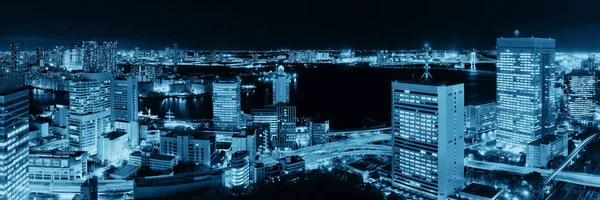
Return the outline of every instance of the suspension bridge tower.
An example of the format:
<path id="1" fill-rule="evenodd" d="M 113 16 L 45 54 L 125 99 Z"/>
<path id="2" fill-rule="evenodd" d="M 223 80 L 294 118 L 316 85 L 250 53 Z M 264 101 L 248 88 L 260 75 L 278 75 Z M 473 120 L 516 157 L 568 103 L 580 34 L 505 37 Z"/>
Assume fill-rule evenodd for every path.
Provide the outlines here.
<path id="1" fill-rule="evenodd" d="M 470 69 L 472 70 L 476 70 L 477 56 L 476 52 L 475 51 L 474 49 L 470 54 L 470 61 L 469 59 L 470 65 Z"/>

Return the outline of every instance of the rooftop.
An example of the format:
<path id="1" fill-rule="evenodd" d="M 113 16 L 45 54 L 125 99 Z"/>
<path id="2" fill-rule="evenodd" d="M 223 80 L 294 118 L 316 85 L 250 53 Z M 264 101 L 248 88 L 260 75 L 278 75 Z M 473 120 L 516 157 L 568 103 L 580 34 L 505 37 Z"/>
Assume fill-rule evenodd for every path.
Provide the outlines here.
<path id="1" fill-rule="evenodd" d="M 173 160 L 175 157 L 175 156 L 159 154 L 151 154 L 150 159 L 162 160 L 169 161 Z M 133 156 L 136 156 L 141 157 L 141 155 L 142 155 L 140 151 L 136 151 L 130 154 Z"/>
<path id="2" fill-rule="evenodd" d="M 215 133 L 214 133 L 210 131 L 171 131 L 171 132 L 166 134 L 165 137 L 174 137 L 172 138 L 179 136 L 189 136 L 191 140 L 192 139 L 205 140 L 210 140 L 215 139 Z"/>
<path id="3" fill-rule="evenodd" d="M 550 144 L 555 141 L 560 139 L 563 137 L 556 135 L 546 135 L 528 144 L 531 145 L 549 144 Z"/>
<path id="4" fill-rule="evenodd" d="M 502 189 L 497 189 L 491 186 L 483 185 L 475 183 L 472 183 L 466 187 L 459 192 L 471 194 L 479 196 L 488 198 L 492 198 L 502 191 Z"/>
<path id="5" fill-rule="evenodd" d="M 180 184 L 207 180 L 214 179 L 216 175 L 220 179 L 224 171 L 220 170 L 209 170 L 211 171 L 194 172 L 190 173 L 178 174 L 171 176 L 161 176 L 141 177 L 135 179 L 136 187 L 141 187 L 162 186 Z"/>
<path id="6" fill-rule="evenodd" d="M 377 168 L 386 164 L 386 163 L 376 160 L 372 158 L 366 158 L 350 164 L 348 164 L 348 165 L 361 171 L 373 171 L 377 169 Z"/>
<path id="7" fill-rule="evenodd" d="M 122 136 L 127 134 L 127 132 L 120 130 L 116 130 L 118 131 L 114 131 L 110 132 L 105 135 L 104 134 L 104 138 L 109 138 L 109 140 L 114 140 Z"/>
<path id="8" fill-rule="evenodd" d="M 438 81 L 432 80 L 428 81 L 418 80 L 412 80 L 408 81 L 393 81 L 393 83 L 404 84 L 416 85 L 427 86 L 447 86 L 460 85 L 464 83 L 461 83 L 452 82 L 444 81 Z"/>
<path id="9" fill-rule="evenodd" d="M 140 166 L 132 165 L 128 164 L 121 168 L 120 168 L 113 173 L 112 172 L 111 177 L 116 178 L 125 178 L 129 177 L 139 170 L 140 168 Z"/>

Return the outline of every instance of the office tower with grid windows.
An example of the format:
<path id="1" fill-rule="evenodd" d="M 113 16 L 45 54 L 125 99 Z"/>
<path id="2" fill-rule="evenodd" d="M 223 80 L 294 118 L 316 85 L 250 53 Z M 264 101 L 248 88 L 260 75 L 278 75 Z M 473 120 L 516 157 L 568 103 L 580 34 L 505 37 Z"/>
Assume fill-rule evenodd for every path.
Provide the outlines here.
<path id="1" fill-rule="evenodd" d="M 0 126 L 0 199 L 20 200 L 19 199 L 27 200 L 29 195 L 28 163 L 29 147 L 29 137 L 28 133 L 29 123 L 29 92 L 24 83 L 24 76 L 21 74 L 5 74 L 0 77 L 0 112 L 1 121 Z"/>
<path id="2" fill-rule="evenodd" d="M 237 129 L 241 128 L 241 89 L 240 80 L 237 78 L 230 79 L 222 78 L 213 82 L 213 94 L 212 98 L 213 106 L 213 119 L 214 125 L 216 129 Z"/>
<path id="3" fill-rule="evenodd" d="M 435 199 L 444 200 L 463 186 L 464 178 L 464 108 L 464 84 L 450 84 L 438 82 L 392 82 L 392 131 L 393 135 L 392 166 L 392 176 L 393 185 Z"/>
<path id="4" fill-rule="evenodd" d="M 570 120 L 575 121 L 582 124 L 587 124 L 593 122 L 595 113 L 595 100 L 596 90 L 595 86 L 596 82 L 596 76 L 592 71 L 591 73 L 585 70 L 574 70 L 568 74 L 565 80 L 566 82 L 565 94 L 566 98 L 566 109 L 569 116 Z"/>
<path id="5" fill-rule="evenodd" d="M 526 145 L 544 135 L 551 134 L 555 131 L 556 109 L 555 102 L 555 68 L 554 64 L 555 56 L 555 40 L 542 38 L 497 38 L 497 54 L 498 58 L 497 65 L 497 141 L 501 144 L 519 148 L 524 150 Z"/>
<path id="6" fill-rule="evenodd" d="M 290 103 L 290 87 L 291 81 L 287 74 L 285 73 L 285 69 L 283 66 L 279 66 L 277 70 L 276 76 L 273 80 L 273 86 L 272 84 L 273 92 L 273 105 L 276 105 L 280 103 Z"/>
<path id="7" fill-rule="evenodd" d="M 70 106 L 68 117 L 68 127 L 69 143 L 73 151 L 85 151 L 90 155 L 96 155 L 97 151 L 97 141 L 98 136 L 111 131 L 111 110 L 110 75 L 107 71 L 100 73 L 84 73 L 82 77 L 77 80 L 71 81 L 69 90 Z"/>

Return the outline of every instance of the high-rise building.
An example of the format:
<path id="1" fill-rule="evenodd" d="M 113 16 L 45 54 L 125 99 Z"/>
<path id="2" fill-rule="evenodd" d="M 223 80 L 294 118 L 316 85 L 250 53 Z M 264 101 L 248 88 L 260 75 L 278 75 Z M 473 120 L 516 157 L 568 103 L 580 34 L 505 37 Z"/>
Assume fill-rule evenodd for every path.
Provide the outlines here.
<path id="1" fill-rule="evenodd" d="M 63 65 L 62 65 L 65 69 L 69 71 L 76 70 L 82 70 L 83 68 L 83 53 L 84 55 L 83 46 L 80 44 L 76 45 L 74 45 L 73 48 L 65 50 L 62 57 L 63 61 L 62 60 Z"/>
<path id="2" fill-rule="evenodd" d="M 130 146 L 134 147 L 139 145 L 139 136 L 138 113 L 138 83 L 136 79 L 132 77 L 128 77 L 126 78 L 115 78 L 112 82 L 112 105 L 112 119 L 114 120 L 115 128 L 119 128 L 123 129 L 129 134 Z"/>
<path id="3" fill-rule="evenodd" d="M 83 69 L 87 72 L 99 72 L 103 71 L 112 72 L 118 72 L 120 71 L 117 67 L 116 61 L 117 57 L 116 51 L 117 43 L 116 41 L 106 41 L 102 42 L 92 41 L 84 41 L 82 47 L 83 45 Z"/>
<path id="4" fill-rule="evenodd" d="M 312 132 L 312 137 L 311 139 L 312 145 L 316 145 L 323 144 L 327 142 L 326 139 L 329 133 L 329 120 L 321 121 L 318 120 L 313 123 Z"/>
<path id="5" fill-rule="evenodd" d="M 392 131 L 393 135 L 392 174 L 393 185 L 427 196 L 433 199 L 445 200 L 450 195 L 462 187 L 464 178 L 464 125 L 464 85 L 428 82 L 424 83 L 392 82 Z"/>
<path id="6" fill-rule="evenodd" d="M 555 67 L 554 63 L 555 57 L 555 40 L 540 38 L 497 38 L 497 54 L 498 58 L 497 65 L 497 142 L 503 144 L 524 149 L 527 144 L 547 134 L 554 134 L 556 116 L 555 103 Z"/>
<path id="7" fill-rule="evenodd" d="M 70 145 L 75 151 L 86 151 L 90 155 L 95 155 L 97 152 L 97 137 L 103 134 L 111 131 L 111 108 L 110 75 L 106 72 L 102 73 L 84 73 L 82 78 L 70 82 L 69 94 L 70 102 L 70 107 L 68 119 L 68 130 Z"/>
<path id="8" fill-rule="evenodd" d="M 10 68 L 6 71 L 13 72 L 19 72 L 19 58 L 20 54 L 19 49 L 20 45 L 17 43 L 11 43 L 10 46 Z"/>
<path id="9" fill-rule="evenodd" d="M 25 200 L 28 199 L 29 193 L 28 165 L 29 145 L 28 129 L 29 125 L 28 121 L 29 117 L 29 92 L 24 83 L 24 76 L 21 74 L 6 74 L 0 77 L 0 110 L 2 110 L 0 128 L 0 199 L 21 199 Z"/>
<path id="10" fill-rule="evenodd" d="M 277 146 L 276 138 L 278 131 L 278 123 L 277 106 L 267 106 L 263 108 L 253 108 L 251 112 L 252 120 L 252 124 L 261 123 L 265 123 L 269 125 L 269 135 L 264 136 L 267 140 L 265 144 L 265 149 L 271 149 Z"/>
<path id="11" fill-rule="evenodd" d="M 294 106 L 281 104 L 277 105 L 278 127 L 278 134 L 277 138 L 278 144 L 278 148 L 282 150 L 294 150 L 298 148 L 297 140 L 296 135 L 296 107 Z"/>
<path id="12" fill-rule="evenodd" d="M 284 103 L 286 104 L 290 103 L 290 85 L 291 81 L 287 74 L 286 75 L 284 67 L 280 65 L 277 70 L 277 72 L 276 76 L 273 80 L 272 89 L 273 87 L 273 105 L 276 105 L 280 103 Z"/>
<path id="13" fill-rule="evenodd" d="M 213 82 L 213 95 L 212 99 L 213 105 L 213 120 L 215 128 L 220 129 L 237 129 L 241 128 L 241 90 L 240 81 L 238 78 L 232 79 L 228 79 L 222 78 Z"/>
<path id="14" fill-rule="evenodd" d="M 478 136 L 484 133 L 495 130 L 496 126 L 496 102 L 487 103 L 476 105 L 471 105 L 465 106 L 465 122 L 467 131 L 467 135 L 472 136 Z"/>
<path id="15" fill-rule="evenodd" d="M 249 186 L 250 178 L 249 155 L 248 151 L 240 151 L 233 153 L 231 160 L 231 182 L 233 187 L 246 188 Z"/>
<path id="16" fill-rule="evenodd" d="M 596 90 L 595 86 L 596 82 L 596 75 L 587 71 L 581 70 L 574 70 L 566 76 L 566 82 L 565 92 L 566 102 L 566 110 L 571 120 L 584 124 L 591 122 L 593 122 L 595 114 L 595 100 Z"/>

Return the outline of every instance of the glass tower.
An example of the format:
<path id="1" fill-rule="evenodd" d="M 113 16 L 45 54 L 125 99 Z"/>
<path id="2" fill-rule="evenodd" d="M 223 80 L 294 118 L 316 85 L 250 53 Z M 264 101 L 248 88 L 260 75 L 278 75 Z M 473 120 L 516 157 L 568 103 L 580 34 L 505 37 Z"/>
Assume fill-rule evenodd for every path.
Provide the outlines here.
<path id="1" fill-rule="evenodd" d="M 556 112 L 554 87 L 555 83 L 555 40 L 540 38 L 497 38 L 497 54 L 498 58 L 497 65 L 497 141 L 501 144 L 519 148 L 522 152 L 527 144 L 546 134 L 552 134 L 555 129 Z"/>
<path id="2" fill-rule="evenodd" d="M 414 83 L 392 82 L 392 131 L 393 135 L 392 164 L 392 175 L 393 185 L 427 196 L 433 199 L 446 200 L 448 196 L 454 193 L 463 186 L 464 172 L 464 107 L 464 84 L 426 83 Z"/>

